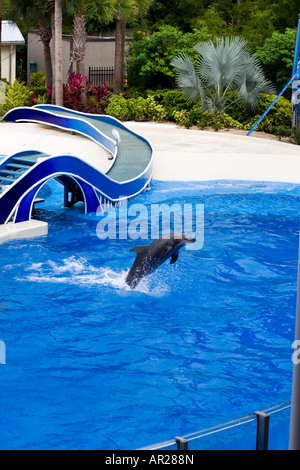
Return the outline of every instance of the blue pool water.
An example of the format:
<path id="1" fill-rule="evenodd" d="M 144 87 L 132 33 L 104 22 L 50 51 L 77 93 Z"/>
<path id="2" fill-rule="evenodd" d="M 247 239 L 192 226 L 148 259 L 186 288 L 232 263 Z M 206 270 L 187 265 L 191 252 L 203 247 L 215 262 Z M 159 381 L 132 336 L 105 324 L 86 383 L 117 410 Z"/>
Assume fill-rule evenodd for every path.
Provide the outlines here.
<path id="1" fill-rule="evenodd" d="M 6 365 L 0 365 L 1 380 L 0 395 L 0 447 L 7 449 L 131 449 L 192 432 L 262 410 L 290 399 L 292 374 L 291 347 L 294 337 L 299 221 L 299 186 L 290 184 L 230 182 L 153 182 L 151 190 L 131 203 L 205 204 L 204 247 L 197 251 L 182 251 L 176 264 L 166 263 L 140 284 L 137 290 L 131 291 L 125 283 L 125 276 L 133 261 L 132 247 L 146 242 L 130 240 L 99 240 L 95 231 L 100 218 L 94 214 L 83 215 L 81 205 L 71 209 L 62 209 L 62 188 L 53 180 L 42 191 L 46 200 L 34 217 L 49 222 L 49 235 L 31 240 L 11 241 L 0 246 L 2 272 L 0 302 L 0 339 L 6 343 Z"/>

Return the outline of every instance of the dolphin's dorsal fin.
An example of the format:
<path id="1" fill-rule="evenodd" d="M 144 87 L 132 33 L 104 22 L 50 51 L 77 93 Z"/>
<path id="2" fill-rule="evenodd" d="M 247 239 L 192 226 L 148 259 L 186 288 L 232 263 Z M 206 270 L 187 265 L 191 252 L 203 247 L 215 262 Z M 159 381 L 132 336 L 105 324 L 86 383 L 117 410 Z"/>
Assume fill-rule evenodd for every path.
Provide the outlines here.
<path id="1" fill-rule="evenodd" d="M 137 246 L 133 248 L 129 251 L 132 252 L 136 252 L 137 255 L 141 253 L 145 248 L 145 246 Z"/>
<path id="2" fill-rule="evenodd" d="M 179 255 L 178 253 L 174 253 L 171 257 L 171 259 L 170 264 L 174 264 L 177 260 Z"/>

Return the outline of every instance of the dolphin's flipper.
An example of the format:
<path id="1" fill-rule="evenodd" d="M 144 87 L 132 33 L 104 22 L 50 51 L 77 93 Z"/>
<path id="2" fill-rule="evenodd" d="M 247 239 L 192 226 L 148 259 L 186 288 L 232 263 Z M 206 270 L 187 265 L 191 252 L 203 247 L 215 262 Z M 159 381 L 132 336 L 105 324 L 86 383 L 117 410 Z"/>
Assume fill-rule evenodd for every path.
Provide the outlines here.
<path id="1" fill-rule="evenodd" d="M 179 255 L 179 253 L 174 253 L 171 257 L 171 259 L 170 264 L 174 264 L 177 260 Z"/>
<path id="2" fill-rule="evenodd" d="M 146 247 L 147 246 L 137 246 L 133 248 L 129 251 L 132 252 L 136 252 L 137 255 L 141 253 Z"/>

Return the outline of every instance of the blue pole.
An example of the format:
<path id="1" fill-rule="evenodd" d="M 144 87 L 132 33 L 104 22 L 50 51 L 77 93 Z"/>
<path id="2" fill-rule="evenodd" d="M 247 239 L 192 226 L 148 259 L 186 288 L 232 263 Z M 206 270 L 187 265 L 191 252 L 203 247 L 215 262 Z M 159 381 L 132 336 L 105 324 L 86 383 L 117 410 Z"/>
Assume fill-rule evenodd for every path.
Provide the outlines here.
<path id="1" fill-rule="evenodd" d="M 300 364 L 298 360 L 295 359 L 293 367 L 292 396 L 290 423 L 289 450 L 300 450 Z M 300 238 L 299 241 L 298 264 L 297 297 L 295 331 L 295 343 L 292 345 L 298 345 L 300 338 Z M 295 50 L 293 69 L 293 74 L 297 70 L 299 57 L 300 43 L 300 15 L 299 15 L 297 36 Z"/>
<path id="2" fill-rule="evenodd" d="M 260 118 L 258 120 L 247 134 L 247 136 L 250 136 L 251 134 L 264 118 L 270 110 L 282 95 L 286 90 L 292 82 L 293 82 L 297 75 L 297 72 L 290 80 L 282 90 L 277 96 Z"/>
<path id="3" fill-rule="evenodd" d="M 293 70 L 292 75 L 296 74 L 297 74 L 297 78 L 298 81 L 299 79 L 299 72 L 297 73 L 298 63 L 299 63 L 300 41 L 300 14 L 299 16 L 297 32 L 296 40 L 294 57 L 293 66 Z M 300 103 L 297 103 L 295 99 L 292 99 L 292 125 L 293 127 L 297 127 L 297 112 L 300 113 L 299 104 Z M 293 97 L 296 97 L 298 88 L 297 83 L 293 84 Z"/>
<path id="4" fill-rule="evenodd" d="M 293 371 L 292 392 L 292 401 L 291 408 L 290 425 L 289 450 L 300 450 L 300 382 L 300 362 L 298 358 L 299 353 L 297 353 L 300 337 L 300 253 L 298 253 L 298 271 L 297 294 L 296 312 L 295 333 L 295 343 L 292 343 L 295 347 Z M 299 245 L 299 251 L 300 249 L 300 243 Z"/>
<path id="5" fill-rule="evenodd" d="M 286 90 L 291 83 L 292 83 L 299 73 L 298 65 L 300 49 L 300 13 L 299 15 L 297 33 L 296 40 L 294 56 L 293 66 L 292 77 L 291 79 L 275 99 L 259 119 L 247 134 L 247 136 L 250 136 L 251 134 L 264 118 L 266 115 Z"/>
<path id="6" fill-rule="evenodd" d="M 295 75 L 297 72 L 299 56 L 300 48 L 300 15 L 299 13 L 298 25 L 296 41 L 294 57 L 293 66 L 293 70 L 292 75 Z"/>

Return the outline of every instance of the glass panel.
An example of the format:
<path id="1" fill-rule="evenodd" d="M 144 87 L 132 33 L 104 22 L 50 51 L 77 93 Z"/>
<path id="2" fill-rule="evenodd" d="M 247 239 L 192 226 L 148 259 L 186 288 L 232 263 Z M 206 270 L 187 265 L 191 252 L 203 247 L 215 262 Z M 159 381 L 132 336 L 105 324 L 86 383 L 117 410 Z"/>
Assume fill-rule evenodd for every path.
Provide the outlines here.
<path id="1" fill-rule="evenodd" d="M 286 409 L 270 415 L 269 440 L 269 447 L 268 445 L 269 450 L 288 450 L 289 446 L 289 435 L 290 417 L 291 409 L 290 407 Z"/>
<path id="2" fill-rule="evenodd" d="M 255 417 L 250 422 L 246 422 L 231 428 L 193 440 L 189 442 L 189 450 L 255 450 L 256 446 L 256 439 L 257 421 Z"/>

